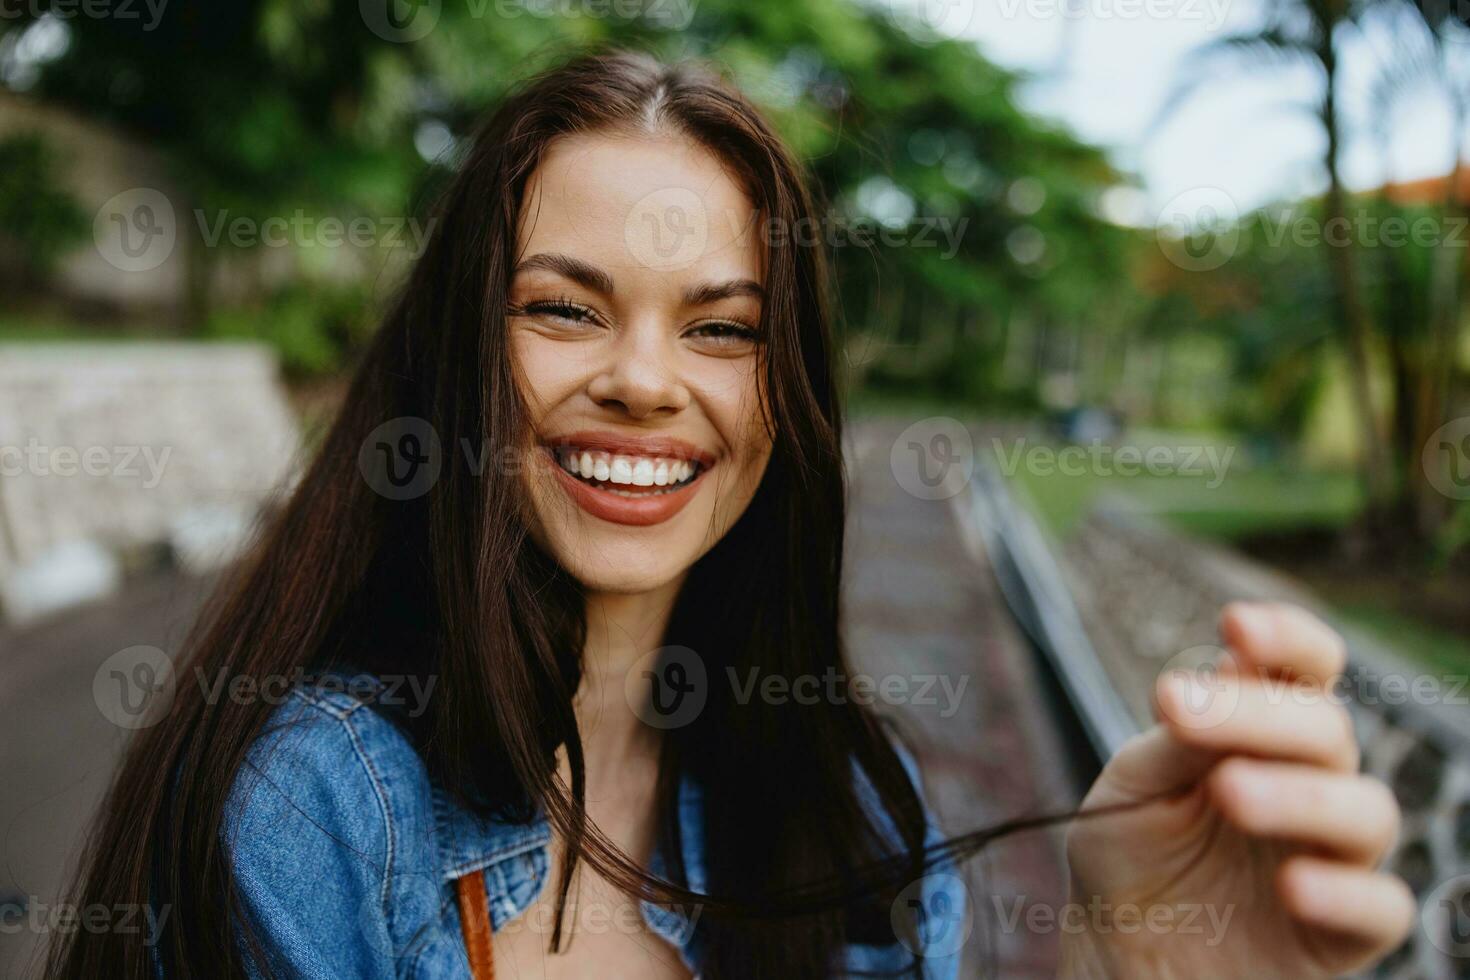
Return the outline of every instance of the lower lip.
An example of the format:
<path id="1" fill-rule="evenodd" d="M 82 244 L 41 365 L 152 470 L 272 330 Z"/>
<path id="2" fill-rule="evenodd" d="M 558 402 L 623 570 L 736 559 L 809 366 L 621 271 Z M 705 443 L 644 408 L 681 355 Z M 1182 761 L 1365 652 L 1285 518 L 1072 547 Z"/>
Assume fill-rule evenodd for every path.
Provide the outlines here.
<path id="1" fill-rule="evenodd" d="M 551 467 L 570 497 L 585 511 L 593 516 L 613 523 L 636 526 L 649 526 L 663 523 L 678 514 L 691 500 L 708 469 L 702 465 L 693 480 L 676 490 L 636 497 L 627 497 L 592 486 L 573 476 L 548 452 L 547 457 Z"/>

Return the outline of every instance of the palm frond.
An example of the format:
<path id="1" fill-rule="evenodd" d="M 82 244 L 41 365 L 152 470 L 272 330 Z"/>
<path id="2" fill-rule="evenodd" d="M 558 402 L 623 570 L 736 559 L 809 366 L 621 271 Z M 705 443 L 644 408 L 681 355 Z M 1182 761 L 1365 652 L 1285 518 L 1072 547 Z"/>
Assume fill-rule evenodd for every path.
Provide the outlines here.
<path id="1" fill-rule="evenodd" d="M 1309 40 L 1295 36 L 1280 26 L 1271 26 L 1258 31 L 1229 35 L 1204 44 L 1190 53 L 1186 72 L 1177 79 L 1144 131 L 1146 139 L 1152 136 L 1207 84 L 1218 80 L 1229 67 L 1238 70 L 1250 65 L 1278 68 L 1299 64 L 1318 64 L 1317 58 Z"/>

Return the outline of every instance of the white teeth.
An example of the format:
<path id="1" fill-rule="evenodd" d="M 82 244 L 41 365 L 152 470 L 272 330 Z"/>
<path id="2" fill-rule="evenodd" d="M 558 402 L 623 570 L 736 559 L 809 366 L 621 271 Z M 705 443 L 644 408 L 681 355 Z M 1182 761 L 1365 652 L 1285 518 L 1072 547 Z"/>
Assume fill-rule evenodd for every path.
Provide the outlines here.
<path id="1" fill-rule="evenodd" d="M 697 470 L 697 465 L 691 462 L 665 458 L 615 455 L 597 451 L 563 448 L 556 451 L 556 458 L 562 467 L 574 476 L 600 482 L 642 487 L 673 487 L 690 479 Z M 628 491 L 611 491 L 628 495 L 639 495 Z"/>

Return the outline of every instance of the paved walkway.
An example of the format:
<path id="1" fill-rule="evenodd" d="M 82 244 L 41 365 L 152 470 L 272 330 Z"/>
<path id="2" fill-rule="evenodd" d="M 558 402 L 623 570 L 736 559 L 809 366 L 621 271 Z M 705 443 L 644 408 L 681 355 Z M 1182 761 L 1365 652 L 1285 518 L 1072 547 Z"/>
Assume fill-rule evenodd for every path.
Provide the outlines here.
<path id="1" fill-rule="evenodd" d="M 125 742 L 126 732 L 104 718 L 93 695 L 93 679 L 102 663 L 115 652 L 135 644 L 176 651 L 204 595 L 204 580 L 164 576 L 137 583 L 112 600 L 67 612 L 21 632 L 0 627 L 0 926 L 0 979 L 37 976 L 31 959 L 39 938 L 16 904 L 51 910 L 87 821 L 101 799 Z"/>
<path id="2" fill-rule="evenodd" d="M 888 467 L 889 447 L 904 424 L 867 423 L 853 429 L 851 461 L 853 498 L 848 577 L 848 641 L 859 672 L 905 679 L 915 697 L 893 710 L 919 753 L 931 800 L 948 832 L 962 832 L 1012 817 L 1071 805 L 1046 760 L 1058 752 L 1037 698 L 1028 658 L 983 563 L 965 549 L 950 503 L 918 500 L 900 489 Z M 204 591 L 200 581 L 164 577 L 136 584 L 118 599 L 75 611 L 24 631 L 0 629 L 0 886 L 0 902 L 53 902 L 66 865 L 122 747 L 125 733 L 102 717 L 92 696 L 92 678 L 103 660 L 124 647 L 144 643 L 175 651 Z M 975 929 L 965 948 L 966 977 L 1039 978 L 1053 975 L 1055 937 L 1005 929 L 1016 899 L 1055 907 L 1063 893 L 1056 835 L 1034 833 L 999 843 L 967 867 Z M 28 929 L 0 931 L 0 978 L 25 977 L 36 938 Z"/>
<path id="3" fill-rule="evenodd" d="M 917 749 L 931 801 L 946 832 L 959 834 L 1014 817 L 1076 807 L 1050 758 L 1062 749 L 1044 714 L 1027 648 L 1005 608 L 983 556 L 967 549 L 951 502 L 919 500 L 898 486 L 889 465 L 891 445 L 910 420 L 867 423 L 854 427 L 849 452 L 851 493 L 846 606 L 848 643 L 855 670 L 879 678 L 890 675 L 910 680 L 939 676 L 926 703 L 904 704 L 892 710 Z M 965 977 L 1034 978 L 1054 976 L 1056 937 L 1006 929 L 1018 899 L 1055 910 L 1066 898 L 1058 832 L 1033 832 L 998 842 L 964 869 L 974 912 L 974 933 L 964 948 Z M 911 687 L 916 702 L 922 692 L 918 683 Z M 961 690 L 957 700 L 944 693 Z"/>

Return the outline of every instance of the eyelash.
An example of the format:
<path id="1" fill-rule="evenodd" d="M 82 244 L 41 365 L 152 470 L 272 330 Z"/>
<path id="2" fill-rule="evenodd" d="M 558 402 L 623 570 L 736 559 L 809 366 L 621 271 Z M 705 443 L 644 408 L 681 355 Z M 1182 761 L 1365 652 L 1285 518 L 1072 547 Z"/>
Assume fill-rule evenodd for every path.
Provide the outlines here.
<path id="1" fill-rule="evenodd" d="M 563 318 L 585 322 L 595 320 L 595 316 L 592 310 L 569 299 L 556 299 L 556 300 L 532 302 L 524 306 L 512 309 L 512 314 L 523 315 L 538 313 L 549 313 Z"/>
<path id="2" fill-rule="evenodd" d="M 549 314 L 580 323 L 595 322 L 596 318 L 594 311 L 566 297 L 553 300 L 536 301 L 510 310 L 513 315 L 530 315 L 538 313 Z M 689 332 L 692 333 L 715 329 L 723 332 L 709 336 L 722 337 L 734 336 L 747 341 L 756 341 L 760 332 L 748 323 L 735 319 L 707 321 Z"/>

